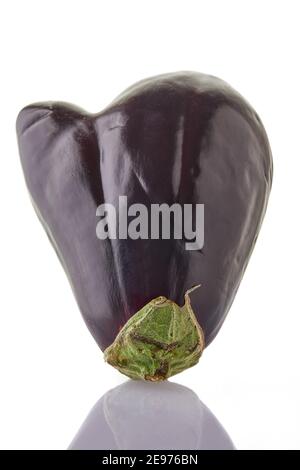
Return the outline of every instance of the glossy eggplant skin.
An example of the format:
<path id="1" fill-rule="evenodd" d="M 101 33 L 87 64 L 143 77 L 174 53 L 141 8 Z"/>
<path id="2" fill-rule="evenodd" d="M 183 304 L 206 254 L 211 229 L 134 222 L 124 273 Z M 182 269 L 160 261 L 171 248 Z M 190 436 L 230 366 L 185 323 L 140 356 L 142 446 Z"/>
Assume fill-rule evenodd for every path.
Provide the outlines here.
<path id="1" fill-rule="evenodd" d="M 207 345 L 213 340 L 221 326 L 234 298 L 256 240 L 266 208 L 272 181 L 272 157 L 267 137 L 260 119 L 248 103 L 224 81 L 214 77 L 192 72 L 179 72 L 146 79 L 129 88 L 101 113 L 93 115 L 66 103 L 50 102 L 33 104 L 23 109 L 17 118 L 17 133 L 21 160 L 27 185 L 36 210 L 69 278 L 85 322 L 102 350 L 111 344 L 120 329 L 130 317 L 155 297 L 163 295 L 182 305 L 185 291 L 197 284 L 203 285 L 191 297 L 193 309 L 204 332 Z M 129 204 L 142 203 L 150 209 L 150 203 L 204 204 L 205 216 L 205 242 L 202 250 L 191 251 L 185 250 L 185 240 L 118 239 L 99 240 L 96 235 L 96 207 L 105 202 L 113 203 L 117 208 L 119 195 L 126 195 Z"/>

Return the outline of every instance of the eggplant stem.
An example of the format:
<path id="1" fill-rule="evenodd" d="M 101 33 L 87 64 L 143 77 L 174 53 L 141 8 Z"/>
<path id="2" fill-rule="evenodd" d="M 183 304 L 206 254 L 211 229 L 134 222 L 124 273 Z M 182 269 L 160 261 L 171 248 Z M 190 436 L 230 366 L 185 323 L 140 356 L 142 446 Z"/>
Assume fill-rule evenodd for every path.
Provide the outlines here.
<path id="1" fill-rule="evenodd" d="M 197 363 L 205 347 L 205 340 L 203 331 L 196 318 L 191 305 L 189 294 L 201 286 L 197 285 L 186 291 L 184 304 L 181 308 L 174 302 L 162 296 L 155 298 L 130 318 L 120 331 L 115 340 L 104 352 L 104 357 L 107 362 L 124 374 L 133 379 L 139 379 L 153 381 L 160 381 L 181 372 Z"/>

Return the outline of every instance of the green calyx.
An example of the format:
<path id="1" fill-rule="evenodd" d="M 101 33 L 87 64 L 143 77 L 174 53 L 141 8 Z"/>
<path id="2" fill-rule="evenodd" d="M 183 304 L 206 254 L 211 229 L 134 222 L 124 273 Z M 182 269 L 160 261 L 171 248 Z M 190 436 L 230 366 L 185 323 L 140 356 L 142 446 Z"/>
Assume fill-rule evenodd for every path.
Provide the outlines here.
<path id="1" fill-rule="evenodd" d="M 154 299 L 147 304 L 132 317 L 128 321 L 120 331 L 115 340 L 104 352 L 104 357 L 107 362 L 124 374 L 133 379 L 139 379 L 153 381 L 159 381 L 164 380 L 194 365 L 198 362 L 204 348 L 204 335 L 192 309 L 189 296 L 190 292 L 200 286 L 196 286 L 185 293 L 185 303 L 183 307 L 179 307 L 176 303 L 162 296 Z"/>

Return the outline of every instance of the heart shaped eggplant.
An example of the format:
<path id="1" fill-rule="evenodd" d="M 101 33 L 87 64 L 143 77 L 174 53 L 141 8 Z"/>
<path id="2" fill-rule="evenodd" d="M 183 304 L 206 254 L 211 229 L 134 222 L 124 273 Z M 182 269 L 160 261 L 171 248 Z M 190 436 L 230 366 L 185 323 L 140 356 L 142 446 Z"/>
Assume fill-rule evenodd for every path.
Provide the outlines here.
<path id="1" fill-rule="evenodd" d="M 34 206 L 67 273 L 86 324 L 102 350 L 112 344 L 120 330 L 134 314 L 155 298 L 161 295 L 181 305 L 185 292 L 197 283 L 203 286 L 193 294 L 192 302 L 194 313 L 204 333 L 206 346 L 212 341 L 223 323 L 237 290 L 256 240 L 266 208 L 272 180 L 272 157 L 266 134 L 258 115 L 241 96 L 222 80 L 198 73 L 183 72 L 163 75 L 144 80 L 129 88 L 100 114 L 90 114 L 69 104 L 52 102 L 34 104 L 22 109 L 17 120 L 17 133 L 22 164 L 27 184 Z M 185 239 L 122 238 L 100 240 L 97 236 L 96 228 L 99 218 L 96 213 L 99 204 L 110 203 L 118 209 L 119 196 L 127 196 L 128 206 L 136 203 L 143 204 L 150 210 L 152 204 L 204 204 L 205 220 L 204 229 L 205 241 L 202 249 L 186 250 Z"/>

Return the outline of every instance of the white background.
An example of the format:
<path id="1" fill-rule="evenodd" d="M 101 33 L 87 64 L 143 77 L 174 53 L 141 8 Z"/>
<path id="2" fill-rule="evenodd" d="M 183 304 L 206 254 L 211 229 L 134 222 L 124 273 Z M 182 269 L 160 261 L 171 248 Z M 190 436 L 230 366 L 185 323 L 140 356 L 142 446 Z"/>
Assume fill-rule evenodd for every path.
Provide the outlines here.
<path id="1" fill-rule="evenodd" d="M 83 322 L 66 277 L 31 206 L 21 171 L 15 135 L 15 120 L 19 109 L 33 101 L 60 100 L 72 102 L 92 112 L 99 111 L 127 86 L 148 76 L 179 70 L 194 70 L 219 76 L 227 81 L 247 98 L 261 116 L 269 136 L 274 158 L 274 182 L 267 214 L 247 271 L 224 326 L 197 366 L 177 376 L 173 380 L 192 388 L 223 424 L 239 449 L 300 449 L 300 342 L 299 207 L 300 193 L 299 48 L 300 42 L 298 1 L 141 1 L 11 0 L 1 3 L 0 12 L 0 92 L 1 238 L 0 413 L 0 448 L 13 449 L 66 448 L 94 402 L 109 389 L 124 381 L 122 376 L 103 362 L 102 355 Z"/>

